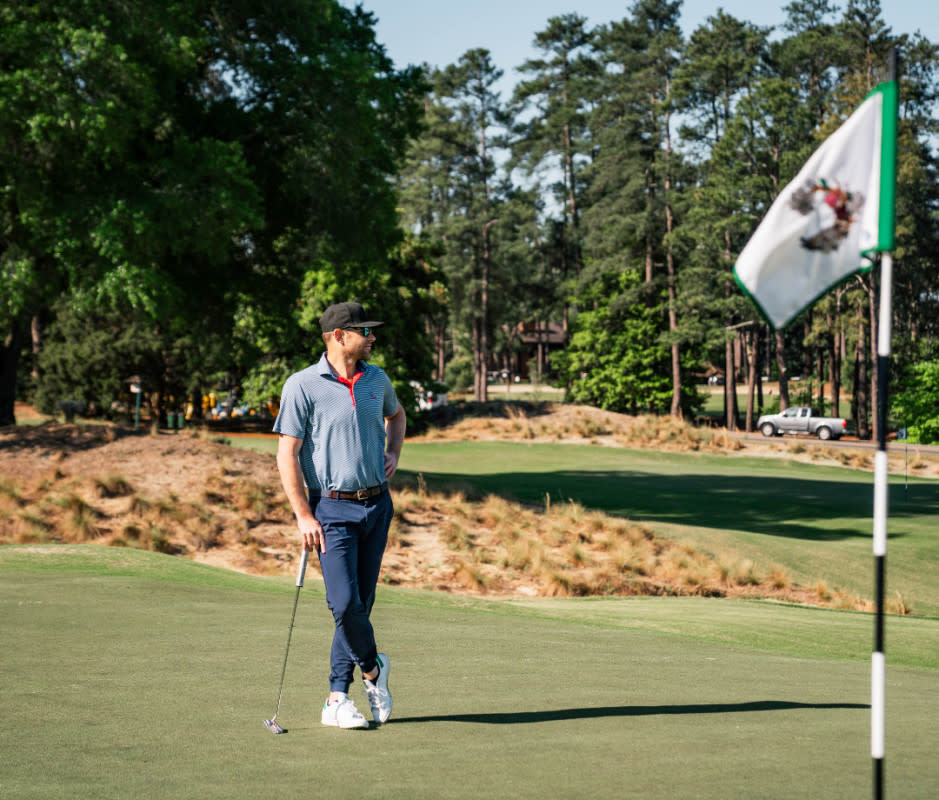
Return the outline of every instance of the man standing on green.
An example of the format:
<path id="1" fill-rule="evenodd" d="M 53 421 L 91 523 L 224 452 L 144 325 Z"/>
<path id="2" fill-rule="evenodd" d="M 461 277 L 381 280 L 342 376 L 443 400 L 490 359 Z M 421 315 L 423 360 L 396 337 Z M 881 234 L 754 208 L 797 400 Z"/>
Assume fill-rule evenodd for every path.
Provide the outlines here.
<path id="1" fill-rule="evenodd" d="M 318 363 L 290 376 L 283 387 L 280 408 L 273 430 L 280 435 L 277 457 L 278 469 L 305 548 L 317 550 L 326 588 L 326 600 L 336 622 L 331 652 L 330 693 L 322 710 L 321 723 L 342 728 L 368 728 L 368 722 L 347 694 L 359 666 L 375 723 L 385 723 L 393 709 L 388 684 L 390 665 L 386 654 L 378 653 L 370 616 L 393 509 L 387 483 L 397 468 L 406 428 L 406 417 L 387 375 L 378 367 L 367 363 L 376 338 L 374 330 L 385 323 L 372 320 L 360 304 L 348 302 L 329 306 L 319 320 L 326 350 Z"/>

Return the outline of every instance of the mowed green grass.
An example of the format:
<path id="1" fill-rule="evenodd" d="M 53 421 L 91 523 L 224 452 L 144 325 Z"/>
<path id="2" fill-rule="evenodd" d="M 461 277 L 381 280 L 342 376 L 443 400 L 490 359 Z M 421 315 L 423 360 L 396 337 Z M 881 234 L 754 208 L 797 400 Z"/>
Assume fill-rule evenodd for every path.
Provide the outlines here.
<path id="1" fill-rule="evenodd" d="M 382 587 L 373 617 L 381 645 L 391 656 L 395 712 L 389 724 L 371 731 L 341 731 L 320 726 L 332 625 L 319 581 L 311 578 L 301 591 L 279 719 L 290 732 L 273 737 L 262 724 L 274 711 L 295 588 L 290 580 L 241 576 L 155 553 L 99 547 L 0 547 L 0 639 L 3 643 L 0 797 L 21 798 L 439 798 L 854 798 L 870 796 L 869 669 L 865 654 L 870 615 L 747 602 L 688 598 L 631 598 L 495 602 Z M 939 621 L 909 618 L 892 621 L 894 659 L 887 652 L 887 796 L 926 800 L 939 795 L 939 765 L 934 754 L 939 727 Z"/>
<path id="2" fill-rule="evenodd" d="M 676 453 L 592 446 L 490 442 L 407 443 L 402 453 L 401 470 L 423 475 L 429 487 L 469 485 L 478 490 L 536 504 L 571 502 L 650 524 L 657 533 L 691 544 L 708 553 L 753 560 L 756 565 L 780 564 L 802 586 L 815 587 L 819 582 L 872 600 L 873 596 L 872 518 L 873 508 L 873 475 L 863 471 L 801 463 L 787 459 Z M 889 501 L 887 594 L 893 598 L 898 593 L 917 616 L 939 617 L 939 586 L 933 565 L 939 562 L 939 481 L 913 478 L 890 477 Z"/>

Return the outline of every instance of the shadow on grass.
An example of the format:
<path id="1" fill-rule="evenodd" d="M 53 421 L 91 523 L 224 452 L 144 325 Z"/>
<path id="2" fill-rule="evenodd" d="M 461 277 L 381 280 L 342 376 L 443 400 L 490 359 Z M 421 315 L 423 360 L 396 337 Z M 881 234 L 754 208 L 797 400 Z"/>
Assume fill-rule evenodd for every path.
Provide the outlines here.
<path id="1" fill-rule="evenodd" d="M 868 704 L 846 703 L 804 703 L 784 701 L 754 701 L 756 702 L 643 706 L 620 706 L 589 708 L 577 708 L 537 711 L 434 715 L 398 718 L 388 721 L 395 724 L 434 722 L 464 722 L 482 724 L 525 724 L 582 719 L 668 715 L 717 714 L 799 710 L 799 709 L 822 710 L 840 709 L 865 710 L 870 708 Z"/>
<path id="2" fill-rule="evenodd" d="M 456 484 L 471 485 L 484 494 L 492 494 L 543 507 L 548 495 L 553 503 L 573 501 L 590 508 L 636 520 L 680 524 L 724 530 L 745 530 L 761 534 L 816 541 L 869 538 L 873 501 L 872 484 L 779 477 L 690 474 L 675 475 L 623 470 L 564 470 L 560 471 L 476 474 L 421 473 L 429 488 L 445 489 Z M 920 495 L 916 502 L 905 502 L 903 486 L 890 486 L 890 516 L 939 514 L 939 486 Z M 858 519 L 857 526 L 845 526 L 843 522 Z M 818 520 L 839 520 L 842 524 L 822 523 Z M 903 534 L 891 534 L 892 539 Z"/>

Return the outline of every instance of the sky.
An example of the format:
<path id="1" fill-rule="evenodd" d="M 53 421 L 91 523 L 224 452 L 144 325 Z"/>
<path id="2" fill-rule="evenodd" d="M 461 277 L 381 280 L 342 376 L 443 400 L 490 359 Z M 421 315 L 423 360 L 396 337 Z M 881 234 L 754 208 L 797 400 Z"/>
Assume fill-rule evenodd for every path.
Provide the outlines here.
<path id="1" fill-rule="evenodd" d="M 472 48 L 488 48 L 495 64 L 506 72 L 499 89 L 508 94 L 519 78 L 514 69 L 537 54 L 532 45 L 534 34 L 545 29 L 548 18 L 575 12 L 587 18 L 590 27 L 627 17 L 633 0 L 461 0 L 357 0 L 339 0 L 349 7 L 360 4 L 377 17 L 376 36 L 398 67 L 426 63 L 440 67 L 456 62 L 463 53 Z M 781 25 L 785 18 L 784 8 L 790 0 L 722 0 L 685 0 L 681 18 L 682 29 L 686 36 L 720 8 L 738 18 L 760 26 Z M 939 14 L 926 10 L 930 4 L 921 0 L 881 0 L 882 16 L 895 34 L 920 32 L 933 42 L 939 41 Z M 833 4 L 844 7 L 847 0 L 833 0 Z"/>

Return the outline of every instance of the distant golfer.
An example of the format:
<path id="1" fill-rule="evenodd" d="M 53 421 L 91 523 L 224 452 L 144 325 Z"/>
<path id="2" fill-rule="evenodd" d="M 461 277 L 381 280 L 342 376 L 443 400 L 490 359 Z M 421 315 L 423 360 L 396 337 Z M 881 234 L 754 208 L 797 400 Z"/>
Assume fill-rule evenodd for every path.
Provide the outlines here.
<path id="1" fill-rule="evenodd" d="M 280 435 L 276 461 L 284 488 L 294 513 L 305 548 L 317 551 L 326 587 L 326 600 L 336 622 L 331 652 L 330 693 L 322 709 L 321 724 L 346 728 L 365 728 L 370 724 L 347 695 L 358 664 L 374 720 L 383 724 L 392 712 L 392 699 L 388 689 L 389 659 L 377 649 L 370 616 L 393 509 L 387 483 L 397 468 L 406 428 L 406 417 L 385 371 L 367 363 L 380 321 L 372 320 L 360 304 L 348 302 L 329 306 L 319 320 L 326 350 L 318 363 L 290 376 L 284 385 L 279 411 L 273 430 Z"/>

